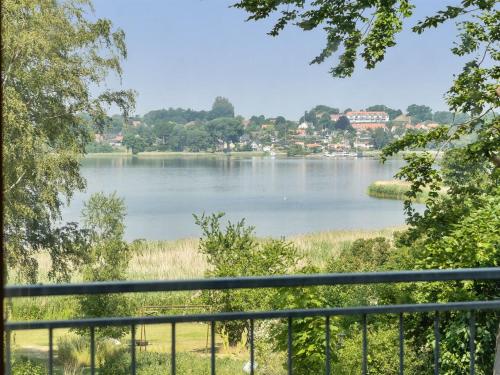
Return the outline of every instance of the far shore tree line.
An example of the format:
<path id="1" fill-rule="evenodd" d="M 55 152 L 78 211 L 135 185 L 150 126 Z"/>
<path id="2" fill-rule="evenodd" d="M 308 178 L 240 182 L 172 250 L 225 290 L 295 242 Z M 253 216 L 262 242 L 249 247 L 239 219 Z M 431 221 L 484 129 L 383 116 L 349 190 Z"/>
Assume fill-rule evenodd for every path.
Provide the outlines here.
<path id="1" fill-rule="evenodd" d="M 176 152 L 229 151 L 231 143 L 235 151 L 254 151 L 258 146 L 272 146 L 283 149 L 290 154 L 305 152 L 295 145 L 295 141 L 301 141 L 305 144 L 323 143 L 324 138 L 336 143 L 345 139 L 352 145 L 357 133 L 346 116 L 340 116 L 336 121 L 332 120 L 331 115 L 345 114 L 353 109 L 348 108 L 341 112 L 338 108 L 322 105 L 317 105 L 308 111 L 297 121 L 286 119 L 283 115 L 268 119 L 263 115 L 254 115 L 247 119 L 235 115 L 234 105 L 226 98 L 217 96 L 210 110 L 200 110 L 173 108 L 150 111 L 143 116 L 138 115 L 125 119 L 120 115 L 114 115 L 108 118 L 106 124 L 101 133 L 87 147 L 87 152 L 115 152 L 118 144 L 135 154 L 146 151 L 172 151 Z M 443 111 L 434 112 L 429 106 L 413 104 L 407 107 L 406 112 L 383 105 L 374 105 L 363 109 L 367 111 L 384 111 L 390 116 L 385 129 L 378 129 L 363 131 L 369 138 L 373 148 L 379 150 L 395 139 L 409 132 L 422 132 L 416 129 L 408 129 L 400 122 L 394 120 L 405 113 L 413 124 L 432 122 L 444 125 L 464 122 L 469 118 L 466 114 Z M 309 124 L 304 136 L 297 136 L 298 126 L 304 122 Z"/>

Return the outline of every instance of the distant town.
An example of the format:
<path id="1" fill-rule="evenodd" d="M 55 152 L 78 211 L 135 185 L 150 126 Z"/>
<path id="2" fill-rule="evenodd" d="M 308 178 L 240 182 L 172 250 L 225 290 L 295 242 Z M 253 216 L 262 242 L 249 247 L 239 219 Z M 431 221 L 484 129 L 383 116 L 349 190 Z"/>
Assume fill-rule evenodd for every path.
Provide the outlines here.
<path id="1" fill-rule="evenodd" d="M 468 120 L 467 115 L 442 111 L 433 112 L 429 106 L 412 104 L 404 111 L 381 105 L 374 105 L 364 109 L 354 110 L 350 108 L 341 111 L 337 108 L 324 105 L 319 105 L 305 112 L 298 122 L 289 120 L 282 116 L 267 118 L 263 115 L 246 118 L 235 115 L 234 107 L 227 98 L 217 97 L 209 111 L 196 111 L 191 109 L 173 108 L 151 111 L 142 116 L 136 116 L 126 119 L 118 115 L 111 116 L 105 125 L 95 130 L 94 141 L 86 149 L 91 153 L 126 151 L 136 154 L 146 151 L 151 152 L 245 152 L 285 153 L 290 156 L 321 154 L 328 156 L 355 155 L 368 150 L 379 150 L 393 140 L 398 139 L 408 132 L 427 132 L 445 124 L 460 123 Z"/>

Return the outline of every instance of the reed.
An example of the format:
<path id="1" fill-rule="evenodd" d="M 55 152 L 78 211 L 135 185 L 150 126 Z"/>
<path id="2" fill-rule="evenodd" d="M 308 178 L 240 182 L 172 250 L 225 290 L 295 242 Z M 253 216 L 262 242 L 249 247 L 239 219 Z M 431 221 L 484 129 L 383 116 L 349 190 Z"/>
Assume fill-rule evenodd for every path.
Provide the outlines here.
<path id="1" fill-rule="evenodd" d="M 368 190 L 368 195 L 372 197 L 386 199 L 406 200 L 407 198 L 406 194 L 410 189 L 410 184 L 406 182 L 402 181 L 394 180 L 389 180 L 387 181 L 376 181 L 369 185 Z M 424 203 L 428 196 L 428 191 L 426 188 L 423 192 L 419 193 L 414 201 L 418 203 Z"/>
<path id="2" fill-rule="evenodd" d="M 156 280 L 202 278 L 209 266 L 206 259 L 198 250 L 199 239 L 193 238 L 174 240 L 145 240 L 133 242 L 133 256 L 129 264 L 127 275 L 127 280 Z M 391 237 L 395 231 L 403 229 L 405 227 L 396 227 L 372 230 L 339 230 L 319 232 L 297 235 L 286 238 L 297 246 L 299 252 L 307 263 L 322 268 L 332 257 L 336 257 L 340 252 L 358 238 Z M 48 254 L 42 253 L 38 256 L 39 270 L 39 282 L 49 283 L 48 274 L 51 263 Z M 72 276 L 71 282 L 82 281 L 81 275 L 76 271 Z M 11 283 L 22 282 L 14 277 L 9 280 Z"/>

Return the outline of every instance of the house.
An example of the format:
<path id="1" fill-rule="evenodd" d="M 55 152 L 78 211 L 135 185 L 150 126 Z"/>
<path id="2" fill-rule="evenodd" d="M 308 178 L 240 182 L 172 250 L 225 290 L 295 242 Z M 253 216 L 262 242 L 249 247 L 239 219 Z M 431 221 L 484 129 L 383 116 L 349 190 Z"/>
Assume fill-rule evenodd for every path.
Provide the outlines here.
<path id="1" fill-rule="evenodd" d="M 114 137 L 108 141 L 111 146 L 121 146 L 123 141 L 123 135 L 120 133 Z"/>
<path id="2" fill-rule="evenodd" d="M 104 137 L 103 134 L 97 133 L 96 132 L 94 136 L 94 140 L 96 143 L 100 143 L 104 141 Z"/>
<path id="3" fill-rule="evenodd" d="M 334 122 L 338 121 L 341 116 L 345 116 L 342 114 L 330 114 L 330 119 L 333 123 Z"/>
<path id="4" fill-rule="evenodd" d="M 413 129 L 427 131 L 434 129 L 440 126 L 440 124 L 430 121 L 426 121 L 424 122 L 419 123 L 415 125 L 413 125 L 409 124 L 404 127 L 407 129 Z"/>
<path id="5" fill-rule="evenodd" d="M 262 148 L 262 145 L 258 144 L 255 141 L 251 143 L 251 146 L 253 151 L 257 151 Z"/>
<path id="6" fill-rule="evenodd" d="M 386 130 L 387 128 L 385 124 L 383 123 L 371 123 L 364 122 L 360 123 L 351 123 L 352 127 L 358 132 L 364 131 L 373 130 L 380 128 Z"/>
<path id="7" fill-rule="evenodd" d="M 301 136 L 305 136 L 307 132 L 307 128 L 308 130 L 310 126 L 309 125 L 307 122 L 304 122 L 299 125 L 297 130 L 296 133 Z"/>
<path id="8" fill-rule="evenodd" d="M 306 148 L 314 150 L 321 149 L 324 147 L 320 144 L 316 143 L 311 143 L 309 144 L 305 144 Z"/>
<path id="9" fill-rule="evenodd" d="M 346 116 L 352 124 L 355 123 L 385 123 L 389 121 L 389 116 L 386 112 L 380 111 L 351 111 L 346 113 Z"/>
<path id="10" fill-rule="evenodd" d="M 354 147 L 356 148 L 365 149 L 369 149 L 374 147 L 372 143 L 372 140 L 370 136 L 366 135 L 362 136 L 360 136 L 356 137 L 356 139 L 354 143 Z"/>

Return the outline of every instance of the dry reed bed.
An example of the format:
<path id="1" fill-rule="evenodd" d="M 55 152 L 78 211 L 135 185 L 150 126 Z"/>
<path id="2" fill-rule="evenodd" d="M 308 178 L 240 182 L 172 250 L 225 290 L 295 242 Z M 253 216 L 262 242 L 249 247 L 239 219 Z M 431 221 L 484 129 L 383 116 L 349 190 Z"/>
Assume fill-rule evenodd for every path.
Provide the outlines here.
<path id="1" fill-rule="evenodd" d="M 161 240 L 157 241 L 147 240 L 135 243 L 133 249 L 133 256 L 128 268 L 127 279 L 132 280 L 158 280 L 199 278 L 203 277 L 208 265 L 206 259 L 198 250 L 199 239 L 193 238 L 174 240 Z M 285 239 L 294 243 L 297 247 L 304 260 L 315 266 L 322 267 L 333 257 L 337 256 L 342 250 L 358 238 L 391 237 L 395 231 L 402 229 L 404 227 L 395 227 L 375 230 L 339 230 L 311 233 L 292 236 Z M 48 254 L 39 254 L 38 259 L 40 269 L 39 282 L 46 283 L 50 282 L 47 276 L 51 263 Z M 73 282 L 81 281 L 81 276 L 76 273 L 72 278 Z M 19 283 L 13 272 L 10 282 Z"/>

